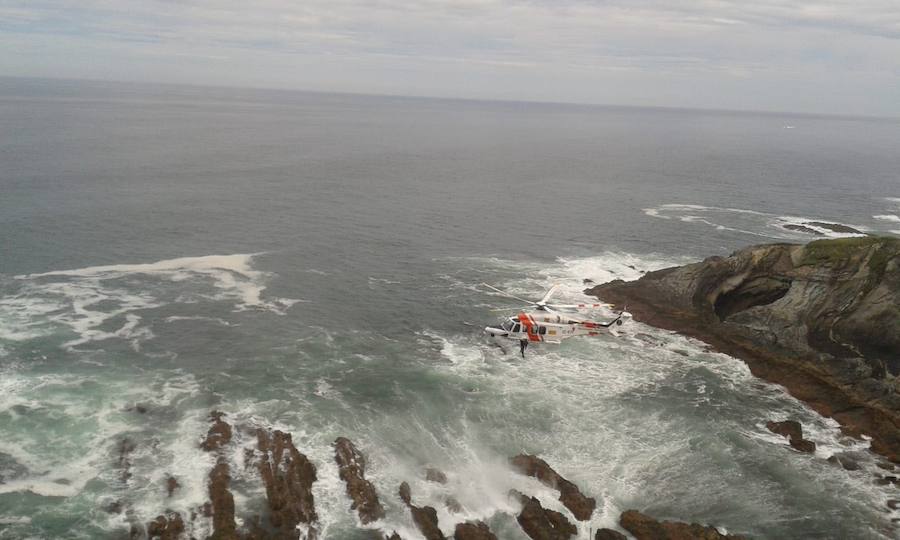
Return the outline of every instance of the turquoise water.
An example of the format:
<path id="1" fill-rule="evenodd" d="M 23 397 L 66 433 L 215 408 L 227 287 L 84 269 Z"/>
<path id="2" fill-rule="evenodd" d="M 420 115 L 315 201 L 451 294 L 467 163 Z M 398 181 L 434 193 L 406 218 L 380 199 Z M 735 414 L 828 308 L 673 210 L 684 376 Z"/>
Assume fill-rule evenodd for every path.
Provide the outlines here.
<path id="1" fill-rule="evenodd" d="M 885 233 L 897 227 L 900 124 L 870 120 L 471 102 L 208 89 L 2 80 L 0 114 L 4 124 L 0 153 L 0 538 L 115 538 L 169 508 L 188 514 L 206 500 L 206 478 L 213 459 L 198 447 L 211 409 L 226 411 L 236 433 L 230 452 L 239 520 L 260 511 L 262 485 L 242 463 L 257 426 L 285 429 L 320 470 L 314 492 L 325 538 L 364 538 L 339 481 L 330 444 L 338 435 L 352 438 L 370 458 L 370 476 L 389 508 L 385 521 L 370 526 L 416 539 L 415 527 L 394 495 L 400 482 L 409 480 L 416 503 L 435 505 L 446 534 L 462 519 L 486 519 L 501 538 L 523 539 L 505 492 L 512 488 L 539 495 L 546 506 L 561 509 L 552 491 L 507 470 L 506 457 L 525 451 L 539 454 L 598 501 L 598 511 L 580 532 L 616 524 L 619 512 L 634 507 L 656 516 L 712 523 L 733 532 L 768 538 L 886 538 L 892 535 L 886 500 L 896 491 L 871 484 L 874 454 L 778 388 L 753 378 L 742 363 L 689 339 L 635 323 L 622 328 L 623 335 L 530 348 L 524 360 L 485 341 L 479 329 L 517 304 L 478 287 L 484 281 L 533 299 L 558 282 L 563 300 L 583 300 L 584 278 L 598 283 L 764 241 L 811 239 L 782 226 L 817 219 Z M 798 454 L 764 428 L 767 419 L 797 418 L 819 447 L 814 456 Z M 824 459 L 841 450 L 860 450 L 864 471 L 834 469 Z M 118 449 L 124 439 L 134 442 L 129 478 L 123 478 Z M 447 486 L 424 482 L 424 466 L 436 466 L 448 474 Z M 451 515 L 443 504 L 448 495 L 459 499 L 465 513 Z M 189 526 L 196 537 L 208 533 L 209 521 L 199 518 Z M 167 499 L 166 475 L 175 475 L 181 487 Z M 103 510 L 118 499 L 122 514 Z"/>

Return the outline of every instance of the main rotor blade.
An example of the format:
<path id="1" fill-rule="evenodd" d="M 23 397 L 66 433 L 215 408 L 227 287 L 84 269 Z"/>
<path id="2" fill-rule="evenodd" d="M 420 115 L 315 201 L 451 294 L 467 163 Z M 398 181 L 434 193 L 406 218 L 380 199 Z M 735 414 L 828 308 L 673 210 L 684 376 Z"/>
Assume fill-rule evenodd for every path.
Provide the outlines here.
<path id="1" fill-rule="evenodd" d="M 567 305 L 559 304 L 550 304 L 546 306 L 555 309 L 594 309 L 603 307 L 612 308 L 613 306 L 612 304 L 604 303 L 594 303 L 590 304 L 571 304 Z"/>
<path id="2" fill-rule="evenodd" d="M 482 285 L 505 296 L 518 300 L 525 303 L 534 305 L 536 303 L 532 301 L 524 299 L 497 288 L 483 282 Z"/>
<path id="3" fill-rule="evenodd" d="M 546 304 L 550 299 L 558 290 L 560 287 L 559 283 L 551 287 L 544 296 L 544 297 L 537 302 L 537 304 Z"/>

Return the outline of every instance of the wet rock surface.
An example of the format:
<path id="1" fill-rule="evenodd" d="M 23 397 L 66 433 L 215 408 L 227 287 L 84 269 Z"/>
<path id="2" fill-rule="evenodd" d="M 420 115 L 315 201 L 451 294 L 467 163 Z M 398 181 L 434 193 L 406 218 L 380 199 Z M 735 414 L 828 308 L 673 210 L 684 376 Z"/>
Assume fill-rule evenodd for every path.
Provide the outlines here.
<path id="1" fill-rule="evenodd" d="M 575 518 L 581 521 L 589 520 L 596 506 L 596 499 L 587 497 L 582 493 L 576 485 L 561 476 L 543 460 L 535 456 L 527 454 L 520 454 L 510 459 L 510 463 L 514 469 L 525 475 L 535 477 L 545 485 L 559 491 L 560 495 L 559 499 L 567 509 L 571 511 Z"/>
<path id="2" fill-rule="evenodd" d="M 362 524 L 367 524 L 384 517 L 385 513 L 384 509 L 380 503 L 374 485 L 365 478 L 366 459 L 357 449 L 351 441 L 343 437 L 339 437 L 334 443 L 335 453 L 335 459 L 339 469 L 340 478 L 345 482 L 347 495 L 352 499 L 351 509 L 356 509 Z"/>
<path id="3" fill-rule="evenodd" d="M 273 528 L 283 532 L 284 536 L 291 536 L 299 524 L 309 525 L 307 539 L 314 540 L 317 536 L 317 530 L 313 526 L 317 520 L 312 485 L 317 480 L 316 469 L 309 459 L 294 446 L 291 435 L 277 430 L 271 432 L 261 429 L 257 429 L 257 448 L 261 455 L 258 465 L 259 472 L 265 486 L 269 510 L 269 520 Z"/>
<path id="4" fill-rule="evenodd" d="M 601 528 L 596 531 L 594 538 L 594 540 L 627 540 L 627 537 L 623 534 L 615 530 L 606 528 Z"/>
<path id="5" fill-rule="evenodd" d="M 718 350 L 745 360 L 754 375 L 785 386 L 789 392 L 824 415 L 837 419 L 847 434 L 872 436 L 872 448 L 895 462 L 900 461 L 900 377 L 900 298 L 900 239 L 871 237 L 813 241 L 806 245 L 772 244 L 749 247 L 725 257 L 712 257 L 698 263 L 651 272 L 632 282 L 614 281 L 591 288 L 587 292 L 607 302 L 626 305 L 636 320 L 703 340 Z M 801 450 L 809 450 L 809 445 L 797 443 Z"/>
<path id="6" fill-rule="evenodd" d="M 517 521 L 524 532 L 534 540 L 566 540 L 577 533 L 577 527 L 569 521 L 565 516 L 558 512 L 543 507 L 537 498 L 524 495 L 513 490 L 509 493 L 509 497 L 519 502 L 523 506 L 517 517 Z"/>
<path id="7" fill-rule="evenodd" d="M 229 442 L 233 435 L 231 426 L 222 420 L 225 414 L 214 410 L 210 415 L 210 418 L 213 423 L 209 430 L 205 439 L 201 444 L 201 448 L 207 451 L 211 451 L 216 450 Z"/>
<path id="8" fill-rule="evenodd" d="M 490 530 L 486 523 L 480 522 L 468 522 L 457 524 L 455 528 L 454 535 L 454 540 L 497 540 L 497 538 Z"/>
<path id="9" fill-rule="evenodd" d="M 633 535 L 638 540 L 746 540 L 741 536 L 721 534 L 716 528 L 693 523 L 689 524 L 680 522 L 664 521 L 659 521 L 636 510 L 628 510 L 620 515 L 620 525 Z"/>
<path id="10" fill-rule="evenodd" d="M 168 512 L 167 514 L 159 516 L 147 524 L 147 536 L 152 540 L 156 539 L 163 540 L 177 540 L 185 530 L 185 526 L 182 517 L 177 513 Z"/>
<path id="11" fill-rule="evenodd" d="M 436 482 L 436 483 L 445 484 L 447 483 L 447 478 L 445 473 L 437 469 L 433 468 L 425 468 L 425 477 L 427 481 Z"/>
<path id="12" fill-rule="evenodd" d="M 766 427 L 772 432 L 783 436 L 787 438 L 791 447 L 801 452 L 810 453 L 815 452 L 816 446 L 814 442 L 807 440 L 803 438 L 802 426 L 799 422 L 791 420 L 777 422 L 773 421 L 767 422 Z"/>
<path id="13" fill-rule="evenodd" d="M 412 504 L 412 498 L 410 486 L 407 482 L 402 482 L 398 490 L 398 494 L 400 498 L 408 508 L 411 513 L 414 522 L 421 533 L 428 540 L 444 540 L 444 536 L 439 527 L 437 513 L 433 507 L 428 506 L 422 507 L 418 507 Z"/>

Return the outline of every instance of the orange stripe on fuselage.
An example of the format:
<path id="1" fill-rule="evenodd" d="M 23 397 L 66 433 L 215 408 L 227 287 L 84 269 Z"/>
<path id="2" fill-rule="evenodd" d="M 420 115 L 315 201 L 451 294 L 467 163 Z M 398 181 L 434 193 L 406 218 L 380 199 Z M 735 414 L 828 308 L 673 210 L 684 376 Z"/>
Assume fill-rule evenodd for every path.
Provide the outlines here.
<path id="1" fill-rule="evenodd" d="M 518 319 L 521 323 L 525 329 L 528 336 L 529 341 L 537 342 L 542 340 L 535 325 L 533 319 L 523 312 L 518 315 Z"/>

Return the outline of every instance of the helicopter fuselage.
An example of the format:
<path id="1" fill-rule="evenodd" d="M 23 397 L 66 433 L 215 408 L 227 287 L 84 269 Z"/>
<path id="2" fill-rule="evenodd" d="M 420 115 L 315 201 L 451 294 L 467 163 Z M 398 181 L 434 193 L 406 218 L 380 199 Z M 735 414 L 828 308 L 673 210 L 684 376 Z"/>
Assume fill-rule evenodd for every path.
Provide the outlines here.
<path id="1" fill-rule="evenodd" d="M 621 315 L 608 323 L 601 323 L 589 321 L 581 321 L 569 319 L 563 315 L 540 311 L 538 312 L 521 312 L 515 316 L 505 318 L 499 326 L 489 326 L 484 329 L 485 333 L 493 337 L 503 337 L 513 340 L 526 340 L 530 342 L 543 342 L 558 343 L 564 338 L 579 336 L 596 336 L 608 331 L 613 324 L 623 324 Z"/>

